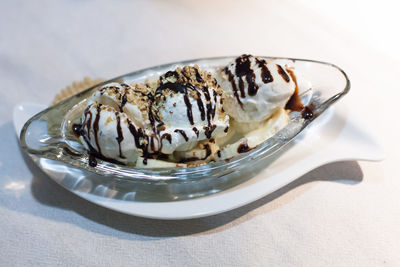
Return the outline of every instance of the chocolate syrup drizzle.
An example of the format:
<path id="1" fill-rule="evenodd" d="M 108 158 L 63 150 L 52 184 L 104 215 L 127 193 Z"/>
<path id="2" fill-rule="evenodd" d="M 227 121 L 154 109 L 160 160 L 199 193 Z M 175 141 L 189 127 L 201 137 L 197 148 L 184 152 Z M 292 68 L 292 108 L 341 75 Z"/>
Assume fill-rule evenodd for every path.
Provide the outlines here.
<path id="1" fill-rule="evenodd" d="M 121 142 L 122 142 L 124 138 L 122 132 L 120 121 L 120 117 L 118 112 L 116 112 L 115 115 L 116 115 L 117 123 L 117 135 L 118 135 L 116 139 L 118 143 L 119 149 L 119 155 L 121 158 L 125 158 L 122 153 L 121 146 Z"/>
<path id="2" fill-rule="evenodd" d="M 210 126 L 205 126 L 203 127 L 205 131 L 205 134 L 208 139 L 211 138 L 213 130 L 214 131 L 216 127 L 216 125 L 208 125 Z"/>
<path id="3" fill-rule="evenodd" d="M 304 107 L 304 108 L 301 113 L 302 117 L 307 120 L 308 119 L 312 119 L 314 116 L 313 111 L 313 107 L 314 109 L 313 105 L 311 105 Z"/>
<path id="4" fill-rule="evenodd" d="M 135 142 L 136 147 L 139 148 L 143 149 L 143 147 L 140 141 L 140 139 L 144 139 L 145 137 L 145 136 L 141 128 L 140 127 L 138 131 L 136 128 L 128 118 L 127 122 L 128 124 L 128 128 L 131 134 L 133 135 Z"/>
<path id="5" fill-rule="evenodd" d="M 206 154 L 204 158 L 201 160 L 204 160 L 208 158 L 211 154 L 212 153 L 211 148 L 208 144 L 204 144 L 204 149 L 206 149 Z"/>
<path id="6" fill-rule="evenodd" d="M 185 94 L 184 97 L 184 101 L 187 107 L 187 114 L 189 121 L 192 124 L 190 125 L 194 125 L 194 123 L 192 111 L 192 106 L 190 102 L 188 94 Z"/>
<path id="7" fill-rule="evenodd" d="M 89 107 L 87 107 L 84 112 L 84 118 L 85 116 L 84 125 L 83 123 L 82 127 L 87 127 L 88 134 L 89 132 L 90 133 L 91 126 L 92 120 L 92 114 L 89 110 Z M 78 129 L 73 129 L 76 136 L 78 132 L 79 132 Z M 89 133 L 88 135 L 88 140 L 90 140 L 90 135 Z M 81 127 L 80 124 L 79 127 Z M 79 135 L 77 136 L 78 138 L 79 136 Z M 75 124 L 74 126 L 76 126 Z M 90 118 L 87 118 L 88 117 Z M 80 131 L 80 128 L 79 129 Z"/>
<path id="8" fill-rule="evenodd" d="M 299 89 L 298 88 L 297 79 L 294 73 L 291 69 L 287 68 L 286 71 L 287 71 L 294 82 L 295 84 L 295 88 L 294 92 L 288 101 L 285 107 L 285 109 L 289 109 L 293 111 L 299 111 L 303 110 L 304 106 L 302 103 L 301 99 L 298 94 Z"/>
<path id="9" fill-rule="evenodd" d="M 237 101 L 243 110 L 243 103 L 242 103 L 238 94 L 238 90 L 235 82 L 233 73 L 232 73 L 227 66 L 226 68 L 225 66 L 224 71 L 228 76 L 228 80 L 230 81 L 233 91 L 235 97 Z"/>
<path id="10" fill-rule="evenodd" d="M 314 114 L 313 113 L 314 106 L 315 105 L 311 104 L 307 106 L 304 106 L 300 97 L 299 96 L 299 90 L 296 76 L 292 69 L 286 68 L 286 70 L 295 84 L 295 88 L 294 92 L 288 101 L 285 106 L 285 109 L 292 110 L 292 111 L 301 112 L 302 118 L 307 119 L 307 120 L 313 118 Z"/>
<path id="11" fill-rule="evenodd" d="M 93 127 L 95 139 L 96 144 L 98 149 L 97 150 L 99 154 L 103 154 L 101 152 L 101 148 L 98 141 L 98 139 L 99 123 L 101 108 L 102 104 L 98 104 L 97 107 L 97 112 L 94 123 L 93 122 Z"/>
<path id="12" fill-rule="evenodd" d="M 178 132 L 182 135 L 186 142 L 189 140 L 184 130 L 178 129 L 177 129 L 173 132 Z"/>
<path id="13" fill-rule="evenodd" d="M 197 68 L 195 68 L 195 74 L 197 82 L 200 82 L 198 83 L 204 82 L 200 74 L 199 73 Z"/>
<path id="14" fill-rule="evenodd" d="M 122 97 L 122 102 L 121 103 L 120 110 L 122 113 L 123 109 L 123 108 L 127 102 L 127 96 L 125 93 Z"/>
<path id="15" fill-rule="evenodd" d="M 195 133 L 198 138 L 199 136 L 199 130 L 195 127 L 192 128 L 192 129 Z"/>
<path id="16" fill-rule="evenodd" d="M 197 103 L 201 116 L 201 120 L 204 121 L 205 119 L 205 113 L 203 101 L 201 99 L 201 93 L 197 90 L 196 89 L 197 95 Z"/>
<path id="17" fill-rule="evenodd" d="M 83 126 L 79 124 L 73 124 L 72 129 L 73 133 L 78 137 L 82 136 L 89 149 L 88 148 L 89 155 L 88 162 L 90 167 L 95 167 L 97 166 L 97 162 L 96 158 L 117 164 L 123 164 L 122 162 L 106 157 L 97 151 L 90 143 L 83 131 Z"/>
<path id="18" fill-rule="evenodd" d="M 243 76 L 246 80 L 247 84 L 247 94 L 251 96 L 255 96 L 257 94 L 259 87 L 256 83 L 256 77 L 254 71 L 251 67 L 251 60 L 252 56 L 244 54 L 236 59 L 235 63 L 235 75 L 232 73 L 228 67 L 229 66 L 225 67 L 223 71 L 227 74 L 233 90 L 234 95 L 237 101 L 243 110 L 243 104 L 240 98 L 246 98 L 246 92 L 244 87 L 244 83 Z M 261 69 L 261 79 L 264 84 L 269 83 L 273 81 L 273 77 L 267 66 L 267 62 L 264 60 L 256 58 L 257 67 Z M 236 84 L 235 77 L 236 76 L 238 79 L 238 84 Z M 240 97 L 238 92 L 238 91 L 240 91 Z"/>
<path id="19" fill-rule="evenodd" d="M 245 76 L 248 86 L 248 90 L 247 90 L 249 95 L 252 96 L 256 95 L 259 87 L 258 86 L 255 81 L 255 76 L 254 72 L 251 68 L 251 63 L 250 59 L 252 57 L 249 55 L 241 55 L 243 56 L 237 58 L 236 61 L 235 73 L 236 75 L 239 79 L 239 86 L 241 93 L 241 98 L 245 97 L 244 84 L 243 80 L 243 76 Z"/>
<path id="20" fill-rule="evenodd" d="M 164 138 L 165 139 L 171 144 L 172 142 L 172 138 L 171 134 L 167 133 L 164 133 L 161 137 L 160 139 L 161 145 Z"/>
<path id="21" fill-rule="evenodd" d="M 237 152 L 240 153 L 244 153 L 250 151 L 252 148 L 249 147 L 247 143 L 243 143 L 239 145 L 237 149 Z"/>
<path id="22" fill-rule="evenodd" d="M 192 126 L 194 123 L 192 111 L 192 105 L 190 101 L 187 88 L 192 89 L 190 90 L 196 89 L 189 83 L 185 85 L 181 83 L 176 83 L 166 82 L 168 83 L 161 84 L 156 90 L 155 94 L 157 95 L 162 93 L 162 91 L 167 89 L 171 90 L 175 92 L 184 94 L 184 101 L 186 105 L 187 109 L 187 115 L 190 122 Z M 171 74 L 170 74 L 168 75 L 173 75 Z M 167 74 L 169 73 L 168 71 Z"/>
<path id="23" fill-rule="evenodd" d="M 283 79 L 288 83 L 290 82 L 290 78 L 283 68 L 282 67 L 281 65 L 277 64 L 276 64 L 278 71 L 278 72 Z"/>
<path id="24" fill-rule="evenodd" d="M 273 77 L 270 72 L 267 66 L 267 64 L 265 60 L 263 59 L 256 58 L 256 62 L 257 62 L 259 68 L 261 68 L 261 77 L 262 81 L 266 84 L 272 82 L 273 82 Z"/>
<path id="25" fill-rule="evenodd" d="M 142 150 L 144 159 L 143 162 L 146 166 L 147 162 L 147 159 L 149 155 L 148 151 L 149 139 L 150 139 L 149 136 L 145 135 L 145 134 L 141 128 L 137 129 L 136 128 L 132 123 L 131 120 L 127 119 L 128 127 L 129 130 L 132 135 L 133 135 L 135 142 L 136 147 Z M 152 139 L 151 142 L 154 142 Z"/>

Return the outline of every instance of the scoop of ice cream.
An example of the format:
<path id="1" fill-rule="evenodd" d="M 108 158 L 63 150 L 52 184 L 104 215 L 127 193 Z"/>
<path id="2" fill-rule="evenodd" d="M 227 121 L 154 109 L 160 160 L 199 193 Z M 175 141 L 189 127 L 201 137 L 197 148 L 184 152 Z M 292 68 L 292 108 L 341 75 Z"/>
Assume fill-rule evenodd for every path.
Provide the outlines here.
<path id="1" fill-rule="evenodd" d="M 89 99 L 87 105 L 90 105 L 94 103 L 101 103 L 101 104 L 112 108 L 117 111 L 126 113 L 131 120 L 135 122 L 136 125 L 142 128 L 150 128 L 149 112 L 150 106 L 149 98 L 152 98 L 152 90 L 144 85 L 135 84 L 131 85 L 123 83 L 110 83 L 105 85 L 95 92 Z"/>
<path id="2" fill-rule="evenodd" d="M 283 108 L 294 92 L 296 85 L 291 74 L 283 66 L 249 55 L 242 55 L 231 62 L 223 69 L 219 78 L 219 82 L 221 86 L 225 91 L 224 110 L 238 122 L 259 122 L 264 120 L 271 116 L 276 109 Z"/>
<path id="3" fill-rule="evenodd" d="M 124 163 L 131 162 L 135 162 L 138 156 L 137 149 L 134 138 L 130 133 L 127 123 L 128 118 L 127 118 L 126 114 L 118 112 L 113 108 L 99 103 L 90 104 L 85 111 L 81 128 L 82 133 L 81 138 L 82 142 L 91 153 L 94 153 L 103 157 L 116 160 Z M 145 140 L 141 140 L 142 143 Z"/>
<path id="4" fill-rule="evenodd" d="M 215 78 L 210 73 L 199 70 L 197 66 L 188 66 L 164 73 L 160 78 L 158 86 L 155 92 L 155 107 L 158 116 L 163 125 L 159 132 L 161 144 L 161 153 L 170 154 L 176 151 L 186 151 L 196 146 L 197 142 L 203 140 L 216 136 L 226 135 L 226 131 L 229 126 L 229 118 L 222 108 L 223 101 L 222 96 L 223 93 Z"/>
<path id="5" fill-rule="evenodd" d="M 159 149 L 160 145 L 158 139 L 153 133 L 152 121 L 148 118 L 154 118 L 151 104 L 151 90 L 145 86 L 141 85 L 131 85 L 114 83 L 110 83 L 97 90 L 89 99 L 84 113 L 82 117 L 82 123 L 80 129 L 81 136 L 80 138 L 82 142 L 90 152 L 106 158 L 115 160 L 124 163 L 134 163 L 139 155 L 155 152 Z"/>

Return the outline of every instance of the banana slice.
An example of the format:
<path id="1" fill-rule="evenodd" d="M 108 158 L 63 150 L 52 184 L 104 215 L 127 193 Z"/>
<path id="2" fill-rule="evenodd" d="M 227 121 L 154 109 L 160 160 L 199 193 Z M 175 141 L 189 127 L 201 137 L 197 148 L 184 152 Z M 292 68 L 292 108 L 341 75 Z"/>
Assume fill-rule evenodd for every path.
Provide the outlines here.
<path id="1" fill-rule="evenodd" d="M 221 160 L 229 159 L 240 154 L 247 152 L 254 148 L 275 134 L 289 123 L 289 118 L 287 112 L 283 109 L 278 109 L 271 117 L 262 123 L 258 129 L 248 132 L 245 136 L 234 143 L 226 146 L 217 151 L 214 157 L 216 161 Z"/>
<path id="2" fill-rule="evenodd" d="M 177 161 L 182 162 L 189 162 L 194 163 L 200 161 L 204 163 L 204 162 L 208 162 L 213 159 L 214 154 L 219 150 L 219 146 L 217 145 L 213 139 L 209 140 L 208 140 L 201 142 L 198 143 L 197 147 L 187 151 L 175 151 L 174 153 L 174 157 Z"/>

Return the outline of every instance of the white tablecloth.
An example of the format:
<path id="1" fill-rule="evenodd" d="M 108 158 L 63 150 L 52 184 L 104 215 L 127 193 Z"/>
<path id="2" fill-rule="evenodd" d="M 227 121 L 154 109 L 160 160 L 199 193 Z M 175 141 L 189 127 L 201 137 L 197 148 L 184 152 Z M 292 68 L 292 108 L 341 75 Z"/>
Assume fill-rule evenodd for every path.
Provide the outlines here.
<path id="1" fill-rule="evenodd" d="M 394 2 L 372 3 L 361 1 L 250 1 L 102 1 L 24 1 L 2 0 L 0 7 L 0 266 L 72 266 L 87 265 L 110 266 L 134 265 L 139 266 L 200 266 L 267 266 L 357 266 L 400 265 L 400 179 L 398 170 L 399 150 L 399 119 L 397 115 L 400 92 L 399 84 L 400 70 L 398 5 Z M 50 103 L 59 89 L 84 76 L 108 78 L 154 65 L 185 59 L 243 53 L 315 59 L 334 63 L 346 70 L 352 81 L 352 92 L 344 99 L 376 132 L 385 148 L 387 160 L 379 163 L 353 162 L 333 163 L 314 170 L 288 186 L 254 203 L 226 213 L 205 218 L 182 221 L 166 221 L 146 219 L 125 215 L 96 206 L 81 199 L 57 185 L 32 164 L 27 164 L 19 148 L 13 128 L 11 110 L 19 102 Z"/>

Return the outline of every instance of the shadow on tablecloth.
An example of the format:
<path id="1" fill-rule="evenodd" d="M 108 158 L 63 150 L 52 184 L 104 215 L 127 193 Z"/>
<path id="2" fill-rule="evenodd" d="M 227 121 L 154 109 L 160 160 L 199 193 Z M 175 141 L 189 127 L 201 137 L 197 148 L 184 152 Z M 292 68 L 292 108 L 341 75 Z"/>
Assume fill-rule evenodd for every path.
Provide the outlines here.
<path id="1" fill-rule="evenodd" d="M 30 168 L 34 175 L 31 187 L 32 193 L 37 200 L 43 204 L 72 210 L 88 219 L 120 231 L 152 237 L 168 237 L 198 234 L 210 231 L 215 232 L 222 226 L 226 225 L 234 221 L 235 225 L 243 222 L 260 213 L 253 211 L 263 207 L 261 212 L 267 212 L 272 209 L 279 207 L 292 200 L 297 195 L 283 201 L 277 200 L 290 191 L 303 185 L 318 181 L 334 181 L 347 184 L 355 184 L 361 182 L 363 178 L 363 174 L 359 164 L 355 161 L 348 162 L 338 162 L 325 165 L 318 168 L 304 175 L 298 179 L 284 187 L 254 202 L 231 211 L 220 214 L 197 219 L 179 220 L 160 220 L 143 218 L 124 214 L 101 207 L 87 201 L 73 194 L 60 186 L 45 174 L 31 161 Z M 309 189 L 310 187 L 305 186 L 296 194 L 298 195 Z M 280 203 L 272 205 L 272 201 Z"/>

